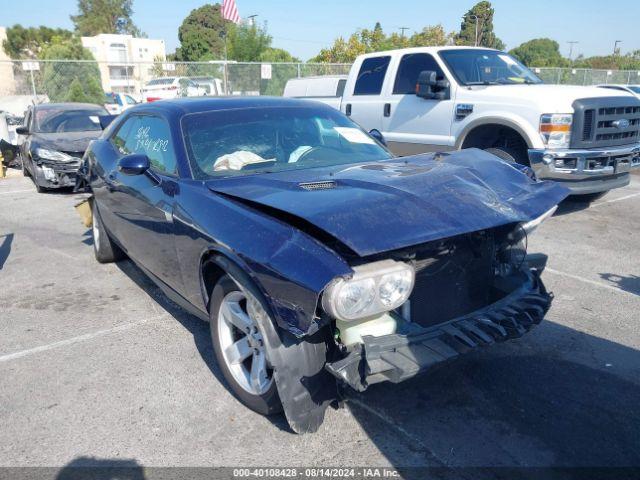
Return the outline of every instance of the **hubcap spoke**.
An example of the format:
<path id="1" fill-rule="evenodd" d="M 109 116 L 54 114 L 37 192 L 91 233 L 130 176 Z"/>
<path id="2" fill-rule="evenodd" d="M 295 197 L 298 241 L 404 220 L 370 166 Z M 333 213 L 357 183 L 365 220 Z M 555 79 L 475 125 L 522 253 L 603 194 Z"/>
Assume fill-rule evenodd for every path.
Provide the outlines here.
<path id="1" fill-rule="evenodd" d="M 239 364 L 251 355 L 253 351 L 249 344 L 248 337 L 244 337 L 229 346 L 225 349 L 225 354 L 230 364 Z"/>
<path id="2" fill-rule="evenodd" d="M 259 351 L 253 354 L 250 376 L 251 385 L 257 390 L 261 390 L 264 382 L 267 380 L 266 369 L 266 361 L 264 353 L 265 352 Z"/>
<path id="3" fill-rule="evenodd" d="M 238 302 L 227 302 L 223 311 L 223 316 L 227 322 L 233 325 L 241 331 L 246 333 L 247 329 L 251 327 L 253 323 L 247 314 L 242 309 Z"/>

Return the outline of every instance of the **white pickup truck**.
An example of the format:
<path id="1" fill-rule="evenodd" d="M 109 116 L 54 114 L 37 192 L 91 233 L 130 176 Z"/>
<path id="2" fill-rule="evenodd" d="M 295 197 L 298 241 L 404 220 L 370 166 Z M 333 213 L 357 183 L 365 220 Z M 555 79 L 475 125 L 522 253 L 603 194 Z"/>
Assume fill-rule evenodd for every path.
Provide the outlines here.
<path id="1" fill-rule="evenodd" d="M 340 101 L 334 93 L 323 97 L 302 92 L 315 90 L 304 88 L 304 79 L 295 79 L 295 88 L 285 89 L 285 96 L 304 97 L 322 101 L 340 109 L 368 131 L 377 130 L 395 154 L 402 155 L 476 147 L 490 151 L 506 160 L 530 166 L 539 178 L 563 182 L 575 194 L 593 194 L 628 185 L 630 168 L 640 167 L 640 100 L 629 93 L 592 87 L 545 85 L 534 73 L 508 54 L 491 49 L 470 47 L 421 47 L 361 55 L 357 58 L 350 71 Z M 317 77 L 307 81 L 318 83 Z"/>

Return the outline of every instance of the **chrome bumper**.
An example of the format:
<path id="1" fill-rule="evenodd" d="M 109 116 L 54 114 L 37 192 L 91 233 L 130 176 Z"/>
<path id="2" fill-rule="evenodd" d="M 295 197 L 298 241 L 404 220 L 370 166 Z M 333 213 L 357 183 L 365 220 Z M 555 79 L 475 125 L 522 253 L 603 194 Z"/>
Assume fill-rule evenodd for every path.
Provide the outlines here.
<path id="1" fill-rule="evenodd" d="M 531 166 L 538 178 L 559 181 L 569 188 L 573 194 L 584 194 L 597 193 L 624 186 L 630 182 L 628 174 L 631 169 L 640 167 L 640 142 L 632 145 L 617 148 L 588 150 L 558 150 L 530 149 L 528 153 Z"/>

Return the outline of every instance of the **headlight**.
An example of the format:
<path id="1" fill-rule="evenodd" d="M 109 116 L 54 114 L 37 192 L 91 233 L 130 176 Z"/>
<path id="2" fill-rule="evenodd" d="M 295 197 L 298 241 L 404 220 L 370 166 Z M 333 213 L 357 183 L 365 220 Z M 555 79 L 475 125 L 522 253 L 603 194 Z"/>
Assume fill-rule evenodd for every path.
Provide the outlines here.
<path id="1" fill-rule="evenodd" d="M 75 158 L 62 152 L 47 149 L 43 148 L 36 148 L 35 152 L 36 156 L 42 159 L 64 162 L 73 161 Z"/>
<path id="2" fill-rule="evenodd" d="M 542 114 L 540 121 L 540 133 L 544 142 L 548 148 L 569 148 L 571 137 L 571 130 L 573 118 L 573 114 Z"/>
<path id="3" fill-rule="evenodd" d="M 392 260 L 386 260 L 359 266 L 354 268 L 354 276 L 349 279 L 339 278 L 333 281 L 327 288 L 323 296 L 322 305 L 325 311 L 335 318 L 347 321 L 370 317 L 398 308 L 408 299 L 414 286 L 415 274 L 413 267 L 405 263 Z"/>

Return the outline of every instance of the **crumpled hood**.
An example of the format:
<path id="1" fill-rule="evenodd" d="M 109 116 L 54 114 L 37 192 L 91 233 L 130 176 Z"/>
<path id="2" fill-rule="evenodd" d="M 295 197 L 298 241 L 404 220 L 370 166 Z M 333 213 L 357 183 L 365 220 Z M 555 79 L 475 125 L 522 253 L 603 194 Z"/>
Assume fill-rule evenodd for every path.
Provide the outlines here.
<path id="1" fill-rule="evenodd" d="M 481 150 L 471 149 L 447 154 L 427 154 L 369 163 L 234 177 L 207 181 L 211 190 L 239 200 L 266 206 L 303 219 L 339 240 L 361 256 L 369 255 L 512 223 L 529 221 L 545 213 L 568 195 L 568 190 L 557 183 L 535 182 L 519 171 L 496 157 Z M 336 182 L 333 188 L 312 190 L 301 188 L 301 182 Z"/>
<path id="2" fill-rule="evenodd" d="M 84 153 L 88 147 L 89 143 L 101 135 L 103 131 L 98 131 L 69 132 L 53 133 L 32 133 L 32 146 L 37 147 L 66 152 Z"/>

